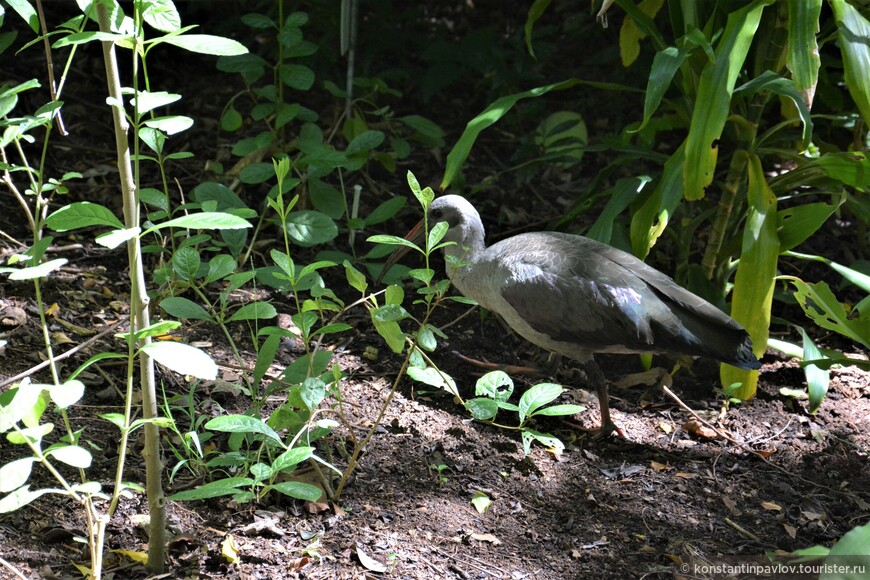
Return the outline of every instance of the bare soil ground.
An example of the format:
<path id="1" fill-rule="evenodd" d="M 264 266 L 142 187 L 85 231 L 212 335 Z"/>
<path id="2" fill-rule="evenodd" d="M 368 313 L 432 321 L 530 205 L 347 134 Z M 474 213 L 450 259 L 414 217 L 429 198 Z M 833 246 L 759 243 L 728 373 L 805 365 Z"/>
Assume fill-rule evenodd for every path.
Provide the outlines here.
<path id="1" fill-rule="evenodd" d="M 806 387 L 799 364 L 771 352 L 765 357 L 756 399 L 728 407 L 715 392 L 719 377 L 716 366 L 703 360 L 673 376 L 672 390 L 690 407 L 740 444 L 684 427 L 691 416 L 654 385 L 610 389 L 614 418 L 628 438 L 589 441 L 578 428 L 596 425 L 597 404 L 568 421 L 545 420 L 536 427 L 559 436 L 567 445 L 559 458 L 538 444 L 525 456 L 517 433 L 476 422 L 446 394 L 402 380 L 339 503 L 306 504 L 271 495 L 261 505 L 236 504 L 226 499 L 167 504 L 171 537 L 166 578 L 267 578 L 524 579 L 714 577 L 708 564 L 765 562 L 765 554 L 823 544 L 827 546 L 870 517 L 870 375 L 852 368 L 834 369 L 829 395 L 816 415 L 807 414 L 806 402 L 782 395 L 779 389 Z M 90 339 L 76 329 L 100 332 L 126 316 L 124 251 L 111 252 L 92 244 L 88 235 L 58 237 L 56 251 L 70 263 L 45 283 L 46 303 L 60 306 L 50 328 L 59 354 Z M 0 516 L 0 556 L 27 578 L 81 578 L 73 564 L 89 561 L 79 538 L 86 529 L 82 510 L 61 496 L 47 495 L 21 510 Z M 346 319 L 355 328 L 329 345 L 346 375 L 340 386 L 353 433 L 338 429 L 321 450 L 343 469 L 351 441 L 371 428 L 401 366 L 373 329 L 362 308 Z M 49 156 L 56 172 L 97 168 L 73 193 L 74 199 L 96 199 L 114 208 L 116 184 L 99 61 L 89 56 L 80 62 L 76 82 L 94 92 L 72 93 L 65 109 L 72 134 L 61 153 Z M 496 319 L 464 314 L 467 307 L 454 304 L 438 312 L 436 324 L 451 325 L 434 358 L 468 396 L 480 371 L 453 353 L 504 364 L 535 364 L 542 354 L 504 330 Z M 185 111 L 199 121 L 186 145 L 200 160 L 175 167 L 184 190 L 205 179 L 202 160 L 219 158 L 230 145 L 214 123 L 233 88 L 202 79 L 202 69 L 214 76 L 212 64 L 185 57 L 162 72 L 161 80 L 185 95 Z M 119 432 L 99 414 L 119 411 L 124 368 L 104 363 L 86 377 L 87 396 L 70 411 L 74 428 L 84 428 L 96 462 L 87 473 L 94 481 L 112 482 Z M 43 348 L 32 285 L 4 280 L 0 284 L 0 331 L 8 344 L 0 353 L 0 382 L 38 365 Z M 146 571 L 119 551 L 143 551 L 147 545 L 145 498 L 135 494 L 123 501 L 107 530 L 106 578 L 146 578 Z M 206 383 L 194 391 L 196 412 L 208 417 L 248 410 L 250 401 Z M 546 190 L 570 192 L 570 187 L 537 181 L 526 189 L 491 188 L 505 208 L 521 209 Z M 232 362 L 225 341 L 213 327 L 185 326 L 182 339 L 202 341 L 219 363 Z M 0 193 L 0 230 L 26 243 L 27 233 L 13 198 Z M 67 373 L 96 352 L 122 349 L 110 332 L 62 362 Z M 635 357 L 602 357 L 601 365 L 610 380 L 642 370 Z M 583 377 L 567 366 L 554 379 L 571 389 L 563 399 L 587 402 Z M 426 184 L 437 180 L 439 157 L 419 152 L 411 167 Z M 164 370 L 159 374 L 168 394 L 189 392 L 184 380 Z M 404 167 L 394 175 L 378 176 L 395 195 L 405 195 Z M 21 448 L 0 439 L 0 466 L 21 457 Z M 135 451 L 124 477 L 144 483 L 144 467 Z M 227 536 L 234 536 L 240 559 L 231 565 L 220 553 Z M 416 216 L 410 214 L 385 226 L 385 232 L 401 234 Z M 557 218 L 551 203 L 539 214 L 529 208 L 526 222 Z M 611 111 L 599 111 L 595 127 L 606 132 L 608 113 L 633 104 L 614 102 Z M 477 511 L 470 500 L 479 492 L 493 500 L 485 514 Z M 299 354 L 288 348 L 280 352 L 274 373 L 293 361 Z M 472 158 L 467 174 L 484 176 L 494 169 Z M 22 81 L 42 66 L 37 59 L 32 66 L 8 73 Z M 480 156 L 488 160 L 510 157 L 483 143 Z M 34 471 L 32 487 L 55 485 L 42 470 Z M 0 245 L 4 257 L 21 248 L 4 237 Z M 196 485 L 180 475 L 167 491 Z M 819 242 L 830 250 L 848 245 L 833 238 Z M 233 383 L 239 371 L 226 367 L 222 378 Z M 540 379 L 515 378 L 519 391 Z M 368 346 L 380 350 L 375 360 L 362 356 Z M 280 310 L 288 297 L 270 295 Z M 0 578 L 16 578 L 9 569 L 0 567 Z M 48 383 L 44 369 L 32 379 Z M 443 124 L 451 123 L 437 112 L 431 115 Z M 175 461 L 166 453 L 167 470 Z M 253 365 L 250 349 L 242 354 Z"/>

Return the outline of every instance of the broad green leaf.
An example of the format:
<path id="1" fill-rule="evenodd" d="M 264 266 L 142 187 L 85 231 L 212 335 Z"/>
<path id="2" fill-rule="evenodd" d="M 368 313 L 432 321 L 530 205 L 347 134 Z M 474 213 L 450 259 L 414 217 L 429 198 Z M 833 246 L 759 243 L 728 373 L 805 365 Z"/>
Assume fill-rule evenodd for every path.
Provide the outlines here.
<path id="1" fill-rule="evenodd" d="M 23 19 L 35 34 L 39 34 L 40 28 L 38 15 L 32 4 L 26 0 L 7 0 L 8 5 Z"/>
<path id="2" fill-rule="evenodd" d="M 664 4 L 664 0 L 643 0 L 636 5 L 633 3 L 625 8 L 628 14 L 624 19 L 619 34 L 619 45 L 623 66 L 627 68 L 636 60 L 640 53 L 640 41 L 652 32 L 654 44 L 658 47 L 662 41 L 652 20 Z"/>
<path id="3" fill-rule="evenodd" d="M 786 280 L 792 283 L 796 289 L 794 296 L 808 317 L 821 327 L 838 333 L 861 344 L 866 348 L 870 349 L 870 319 L 863 317 L 856 319 L 850 318 L 849 314 L 835 296 L 826 283 L 822 282 L 808 284 L 797 278 L 790 276 L 781 276 L 780 279 Z"/>
<path id="4" fill-rule="evenodd" d="M 571 404 L 561 404 L 542 408 L 532 414 L 536 416 L 558 416 L 573 415 L 585 411 L 586 407 L 581 405 Z"/>
<path id="5" fill-rule="evenodd" d="M 445 146 L 444 137 L 444 132 L 438 125 L 429 119 L 418 115 L 410 115 L 398 118 L 398 120 L 414 131 L 413 139 L 421 143 L 424 147 L 433 148 L 441 148 Z"/>
<path id="6" fill-rule="evenodd" d="M 277 457 L 272 463 L 272 467 L 275 472 L 284 471 L 291 471 L 300 463 L 305 461 L 313 455 L 315 447 L 300 446 L 289 449 Z"/>
<path id="7" fill-rule="evenodd" d="M 315 502 L 319 500 L 323 493 L 320 488 L 303 482 L 287 481 L 271 485 L 266 487 L 266 490 L 274 490 L 290 497 L 304 501 Z"/>
<path id="8" fill-rule="evenodd" d="M 383 143 L 385 136 L 382 131 L 368 130 L 353 138 L 353 139 L 348 145 L 345 151 L 346 155 L 352 155 L 360 153 L 368 152 L 377 148 Z"/>
<path id="9" fill-rule="evenodd" d="M 31 473 L 32 469 L 32 464 L 38 460 L 34 457 L 28 457 L 15 460 L 0 466 L 0 493 L 7 493 L 16 489 L 25 484 Z"/>
<path id="10" fill-rule="evenodd" d="M 645 93 L 643 120 L 639 127 L 628 132 L 632 133 L 637 132 L 644 128 L 657 110 L 665 93 L 670 86 L 677 71 L 684 62 L 686 54 L 682 51 L 674 47 L 668 47 L 658 52 L 654 56 Z"/>
<path id="11" fill-rule="evenodd" d="M 238 309 L 226 322 L 232 322 L 244 320 L 269 319 L 273 318 L 278 315 L 275 307 L 266 302 L 254 302 L 245 305 Z"/>
<path id="12" fill-rule="evenodd" d="M 48 227 L 56 231 L 61 232 L 87 227 L 100 225 L 122 230 L 125 226 L 111 211 L 101 205 L 90 202 L 75 202 L 58 209 L 46 218 L 45 223 Z"/>
<path id="13" fill-rule="evenodd" d="M 729 13 L 725 29 L 720 38 L 715 51 L 715 60 L 707 63 L 701 74 L 689 133 L 686 140 L 686 161 L 683 175 L 684 195 L 687 200 L 696 200 L 704 197 L 705 189 L 712 183 L 718 156 L 718 143 L 730 111 L 732 94 L 739 74 L 744 66 L 744 62 L 765 6 L 774 0 L 756 0 L 743 8 Z"/>
<path id="14" fill-rule="evenodd" d="M 534 414 L 541 407 L 548 404 L 557 398 L 564 391 L 563 387 L 557 384 L 549 383 L 540 383 L 528 389 L 521 397 L 518 405 L 519 409 L 519 420 L 522 425 L 528 417 Z"/>
<path id="15" fill-rule="evenodd" d="M 401 305 L 404 300 L 404 289 L 400 286 L 394 284 L 387 287 L 384 294 L 384 301 L 386 305 Z M 403 319 L 406 316 L 402 316 Z"/>
<path id="16" fill-rule="evenodd" d="M 261 419 L 245 415 L 236 414 L 217 417 L 207 422 L 204 427 L 210 430 L 232 433 L 248 433 L 265 435 L 283 447 L 283 443 L 280 436 Z"/>
<path id="17" fill-rule="evenodd" d="M 159 130 L 168 135 L 174 135 L 190 128 L 194 123 L 193 119 L 186 116 L 177 115 L 173 116 L 159 117 L 145 120 L 143 123 L 146 127 Z M 159 151 L 163 147 L 155 148 L 151 148 Z"/>
<path id="18" fill-rule="evenodd" d="M 845 199 L 845 195 L 836 204 L 815 203 L 792 207 L 779 211 L 777 216 L 778 222 L 778 233 L 780 241 L 780 250 L 784 252 L 792 249 L 802 243 L 808 238 L 817 232 L 825 222 L 838 208 Z"/>
<path id="19" fill-rule="evenodd" d="M 51 385 L 49 389 L 49 393 L 52 400 L 60 409 L 65 409 L 79 401 L 84 396 L 85 386 L 81 381 L 75 380 L 68 380 L 67 382 L 59 385 Z"/>
<path id="20" fill-rule="evenodd" d="M 736 155 L 749 155 L 747 166 L 748 174 L 748 197 L 749 211 L 744 228 L 740 262 L 737 269 L 732 296 L 731 316 L 746 329 L 753 342 L 753 352 L 760 358 L 765 352 L 768 338 L 772 303 L 779 252 L 779 239 L 777 233 L 776 197 L 769 187 L 758 156 L 739 150 Z M 722 364 L 720 370 L 720 377 L 723 387 L 742 382 L 742 387 L 734 394 L 745 401 L 755 395 L 758 377 L 758 370 L 745 370 Z"/>
<path id="21" fill-rule="evenodd" d="M 223 212 L 202 212 L 191 214 L 163 222 L 152 227 L 143 233 L 147 234 L 170 227 L 198 229 L 233 229 L 250 228 L 251 224 L 246 220 L 235 215 Z"/>
<path id="22" fill-rule="evenodd" d="M 95 242 L 100 245 L 109 249 L 113 249 L 133 238 L 137 237 L 141 231 L 141 227 L 137 226 L 136 227 L 127 229 L 117 229 L 100 235 L 95 238 Z"/>
<path id="23" fill-rule="evenodd" d="M 428 367 L 424 369 L 411 366 L 407 370 L 408 376 L 417 381 L 449 392 L 455 396 L 459 396 L 457 387 L 454 380 L 447 374 L 433 367 Z"/>
<path id="24" fill-rule="evenodd" d="M 466 409 L 471 413 L 474 419 L 487 421 L 495 418 L 499 408 L 497 401 L 483 397 L 466 400 L 465 405 Z"/>
<path id="25" fill-rule="evenodd" d="M 365 275 L 351 265 L 349 261 L 344 261 L 345 273 L 349 285 L 359 292 L 363 294 L 366 292 L 368 285 Z"/>
<path id="26" fill-rule="evenodd" d="M 313 85 L 315 78 L 314 72 L 307 66 L 299 64 L 284 64 L 279 67 L 279 77 L 282 83 L 290 88 L 301 91 L 308 91 Z"/>
<path id="27" fill-rule="evenodd" d="M 212 35 L 198 34 L 186 34 L 175 36 L 168 36 L 152 39 L 149 43 L 167 43 L 184 49 L 192 52 L 220 56 L 232 56 L 244 54 L 248 52 L 247 48 L 239 42 L 226 38 Z"/>
<path id="28" fill-rule="evenodd" d="M 857 580 L 863 576 L 870 565 L 870 528 L 870 523 L 866 523 L 852 529 L 841 537 L 829 551 L 824 571 L 820 576 L 820 580 Z M 839 570 L 846 570 L 845 574 Z"/>
<path id="29" fill-rule="evenodd" d="M 42 262 L 40 265 L 15 270 L 11 269 L 3 269 L 10 272 L 9 280 L 28 280 L 46 277 L 52 272 L 60 268 L 66 264 L 68 260 L 63 258 Z"/>
<path id="30" fill-rule="evenodd" d="M 141 91 L 132 100 L 138 114 L 142 115 L 157 108 L 166 106 L 181 99 L 181 95 L 162 91 L 155 92 Z"/>
<path id="31" fill-rule="evenodd" d="M 371 243 L 377 243 L 391 245 L 400 245 L 422 252 L 419 246 L 412 242 L 401 237 L 390 235 L 374 235 L 367 238 L 367 241 Z"/>
<path id="32" fill-rule="evenodd" d="M 503 371 L 490 371 L 476 381 L 475 390 L 475 394 L 485 396 L 496 401 L 508 401 L 514 390 L 514 384 L 511 378 Z"/>
<path id="33" fill-rule="evenodd" d="M 366 226 L 376 225 L 384 222 L 394 217 L 405 206 L 407 202 L 405 197 L 394 197 L 380 204 L 366 216 L 364 218 Z"/>
<path id="34" fill-rule="evenodd" d="M 23 507 L 47 493 L 61 493 L 66 494 L 65 490 L 55 489 L 42 489 L 35 491 L 30 491 L 29 485 L 24 485 L 0 499 L 0 513 L 8 513 L 19 509 Z"/>
<path id="35" fill-rule="evenodd" d="M 561 455 L 564 450 L 564 444 L 557 438 L 551 435 L 528 429 L 523 429 L 521 433 L 524 452 L 527 456 L 530 453 L 531 443 L 537 441 L 546 447 L 552 450 L 557 457 Z"/>
<path id="36" fill-rule="evenodd" d="M 4 405 L 0 405 L 0 433 L 4 433 L 12 428 L 18 422 L 33 414 L 39 403 L 40 396 L 42 393 L 42 385 L 33 384 L 29 382 L 22 382 L 17 387 L 13 387 L 14 393 L 12 396 L 12 401 Z M 10 395 L 3 393 L 7 397 Z"/>
<path id="37" fill-rule="evenodd" d="M 162 320 L 140 329 L 135 332 L 135 339 L 140 340 L 147 337 L 151 337 L 160 336 L 171 332 L 181 326 L 180 322 L 172 320 Z M 129 333 L 118 333 L 116 336 L 125 340 L 129 339 Z"/>
<path id="38" fill-rule="evenodd" d="M 174 501 L 179 501 L 205 499 L 235 494 L 239 492 L 240 488 L 249 486 L 254 483 L 254 479 L 243 477 L 233 477 L 211 482 L 194 489 L 182 491 L 171 495 L 165 498 Z"/>
<path id="39" fill-rule="evenodd" d="M 129 35 L 106 32 L 93 31 L 74 33 L 63 37 L 52 44 L 52 48 L 57 49 L 67 46 L 81 44 L 89 42 L 98 41 L 120 42 L 127 41 L 131 38 Z"/>
<path id="40" fill-rule="evenodd" d="M 47 450 L 46 455 L 54 458 L 68 465 L 84 469 L 90 467 L 92 460 L 92 456 L 90 452 L 83 448 L 78 446 L 67 445 Z"/>
<path id="41" fill-rule="evenodd" d="M 170 297 L 163 300 L 159 303 L 159 307 L 171 316 L 177 318 L 199 320 L 213 320 L 208 312 L 200 305 L 186 298 L 180 297 Z"/>
<path id="42" fill-rule="evenodd" d="M 309 210 L 293 211 L 287 218 L 286 229 L 289 236 L 299 245 L 306 247 L 322 244 L 330 241 L 337 237 L 338 229 L 334 221 L 326 215 L 316 211 Z"/>
<path id="43" fill-rule="evenodd" d="M 332 359 L 332 353 L 324 350 L 317 350 L 313 355 L 307 354 L 298 358 L 285 368 L 281 376 L 282 381 L 292 384 L 301 384 L 310 376 L 318 376 L 326 371 Z"/>
<path id="44" fill-rule="evenodd" d="M 261 162 L 259 163 L 252 163 L 244 167 L 239 174 L 239 179 L 242 183 L 251 184 L 257 184 L 264 183 L 275 178 L 275 169 L 272 163 Z"/>
<path id="45" fill-rule="evenodd" d="M 864 120 L 865 124 L 870 124 L 870 74 L 870 23 L 856 7 L 843 0 L 829 0 L 838 27 L 838 38 L 843 60 L 845 83 Z"/>
<path id="46" fill-rule="evenodd" d="M 253 373 L 253 380 L 252 384 L 259 385 L 275 358 L 279 346 L 281 342 L 281 336 L 275 334 L 267 337 L 257 351 L 257 356 Z"/>
<path id="47" fill-rule="evenodd" d="M 150 0 L 143 4 L 142 17 L 145 22 L 154 28 L 162 32 L 175 32 L 181 28 L 181 18 L 172 0 Z"/>
<path id="48" fill-rule="evenodd" d="M 378 334 L 384 339 L 391 350 L 395 353 L 400 353 L 404 350 L 405 344 L 405 335 L 398 323 L 394 321 L 387 321 L 377 320 L 373 318 L 373 323 Z"/>
<path id="49" fill-rule="evenodd" d="M 787 255 L 804 259 L 822 262 L 828 265 L 850 282 L 854 284 L 866 292 L 870 293 L 870 276 L 852 268 L 847 267 L 823 257 L 795 252 L 788 252 Z"/>
<path id="50" fill-rule="evenodd" d="M 161 364 L 182 375 L 188 375 L 207 380 L 214 380 L 217 376 L 217 367 L 212 358 L 202 350 L 185 344 L 168 341 L 163 342 L 153 342 L 143 346 L 142 350 Z"/>
<path id="51" fill-rule="evenodd" d="M 173 269 L 181 279 L 192 282 L 198 277 L 201 261 L 199 253 L 194 247 L 186 246 L 178 249 L 173 255 L 171 261 Z"/>
<path id="52" fill-rule="evenodd" d="M 233 257 L 226 254 L 219 254 L 209 260 L 208 269 L 204 282 L 206 284 L 220 280 L 232 274 L 235 270 L 237 266 L 236 260 Z"/>

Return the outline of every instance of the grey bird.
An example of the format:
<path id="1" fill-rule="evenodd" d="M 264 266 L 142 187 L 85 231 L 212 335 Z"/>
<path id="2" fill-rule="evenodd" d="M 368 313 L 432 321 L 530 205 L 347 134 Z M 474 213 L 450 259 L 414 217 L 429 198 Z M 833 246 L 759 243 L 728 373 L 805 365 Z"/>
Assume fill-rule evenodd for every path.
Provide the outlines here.
<path id="1" fill-rule="evenodd" d="M 449 225 L 443 241 L 454 242 L 444 248 L 448 276 L 458 291 L 501 317 L 514 331 L 533 344 L 581 363 L 588 380 L 597 391 L 601 415 L 601 426 L 596 435 L 623 434 L 610 418 L 607 383 L 594 358 L 594 353 L 658 353 L 710 358 L 742 369 L 759 369 L 761 364 L 753 352 L 750 337 L 742 326 L 715 306 L 678 285 L 671 278 L 628 253 L 586 237 L 557 232 L 537 232 L 520 234 L 486 247 L 484 226 L 475 207 L 461 196 L 447 195 L 435 199 L 428 208 L 428 221 L 430 228 L 440 221 Z M 422 221 L 407 237 L 415 237 Z"/>

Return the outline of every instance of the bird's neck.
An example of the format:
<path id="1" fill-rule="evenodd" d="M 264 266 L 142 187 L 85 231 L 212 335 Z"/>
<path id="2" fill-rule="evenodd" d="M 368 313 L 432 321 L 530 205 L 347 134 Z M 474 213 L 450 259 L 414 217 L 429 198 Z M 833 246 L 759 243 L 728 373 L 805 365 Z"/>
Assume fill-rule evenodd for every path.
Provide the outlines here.
<path id="1" fill-rule="evenodd" d="M 466 232 L 454 243 L 449 245 L 444 248 L 447 275 L 452 281 L 457 276 L 462 276 L 463 272 L 468 272 L 471 267 L 479 260 L 481 255 L 486 250 L 482 231 L 476 231 Z"/>

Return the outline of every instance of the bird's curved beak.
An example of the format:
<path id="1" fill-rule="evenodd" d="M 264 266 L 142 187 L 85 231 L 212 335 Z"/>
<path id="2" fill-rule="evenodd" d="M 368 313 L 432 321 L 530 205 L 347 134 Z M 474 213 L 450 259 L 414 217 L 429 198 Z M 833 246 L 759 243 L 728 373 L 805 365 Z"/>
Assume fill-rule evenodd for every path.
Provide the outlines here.
<path id="1" fill-rule="evenodd" d="M 404 245 L 398 245 L 394 251 L 389 256 L 379 274 L 375 282 L 379 284 L 390 268 L 400 260 L 411 248 Z M 424 235 L 424 220 L 421 219 L 407 234 L 404 239 L 418 245 L 423 241 Z"/>

